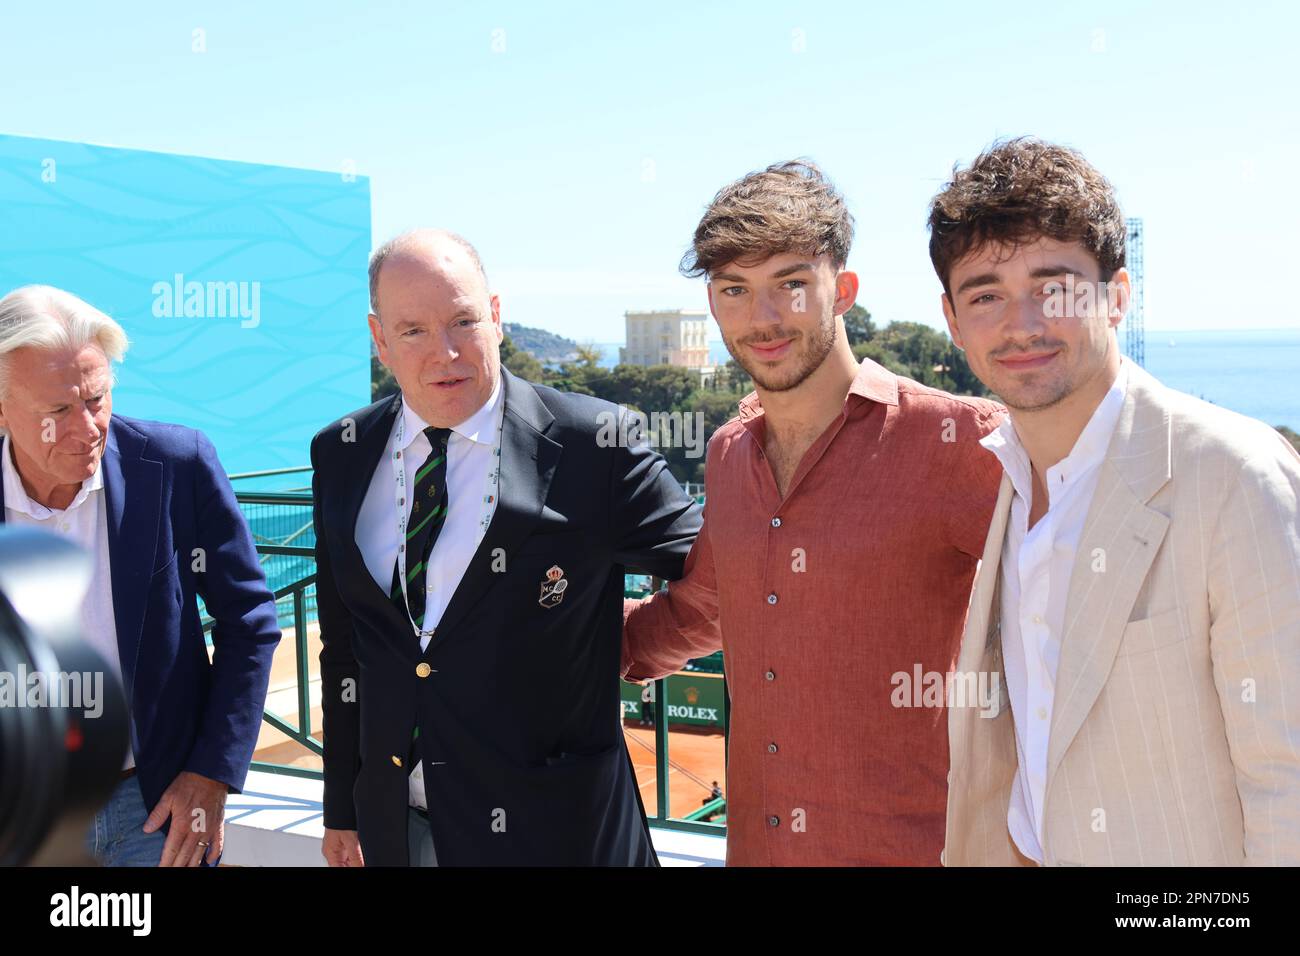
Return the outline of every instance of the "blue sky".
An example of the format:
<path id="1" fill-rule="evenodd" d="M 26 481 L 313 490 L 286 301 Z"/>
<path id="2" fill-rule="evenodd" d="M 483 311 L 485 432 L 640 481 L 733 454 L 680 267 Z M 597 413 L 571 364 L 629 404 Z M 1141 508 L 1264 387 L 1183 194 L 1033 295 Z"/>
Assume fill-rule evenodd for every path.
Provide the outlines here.
<path id="1" fill-rule="evenodd" d="M 0 132 L 330 170 L 350 164 L 371 178 L 374 241 L 418 224 L 456 228 L 479 247 L 508 319 L 588 341 L 621 341 L 625 308 L 706 306 L 703 284 L 678 277 L 675 268 L 704 206 L 720 186 L 754 168 L 802 154 L 820 162 L 846 194 L 859 224 L 850 265 L 863 279 L 860 300 L 882 322 L 900 318 L 942 326 L 938 285 L 926 256 L 925 206 L 951 170 L 996 137 L 1030 133 L 1080 148 L 1115 184 L 1127 214 L 1145 218 L 1148 329 L 1300 328 L 1300 308 L 1283 281 L 1295 272 L 1294 171 L 1300 144 L 1294 41 L 1300 22 L 1294 3 L 919 4 L 910 6 L 845 3 L 333 3 L 140 3 L 7 7 L 0 22 Z M 195 29 L 203 30 L 206 52 L 193 51 Z"/>

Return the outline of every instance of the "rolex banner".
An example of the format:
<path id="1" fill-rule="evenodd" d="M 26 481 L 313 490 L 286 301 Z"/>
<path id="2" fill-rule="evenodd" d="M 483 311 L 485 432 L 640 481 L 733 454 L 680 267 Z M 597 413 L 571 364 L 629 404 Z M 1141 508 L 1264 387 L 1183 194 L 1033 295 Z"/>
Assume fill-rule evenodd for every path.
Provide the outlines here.
<path id="1" fill-rule="evenodd" d="M 666 678 L 667 720 L 669 725 L 678 724 L 715 727 L 719 730 L 724 729 L 724 683 L 722 675 L 698 672 L 680 672 Z M 653 712 L 648 709 L 643 698 L 647 691 L 653 692 L 653 685 L 647 687 L 620 681 L 623 719 L 634 722 L 649 720 Z"/>

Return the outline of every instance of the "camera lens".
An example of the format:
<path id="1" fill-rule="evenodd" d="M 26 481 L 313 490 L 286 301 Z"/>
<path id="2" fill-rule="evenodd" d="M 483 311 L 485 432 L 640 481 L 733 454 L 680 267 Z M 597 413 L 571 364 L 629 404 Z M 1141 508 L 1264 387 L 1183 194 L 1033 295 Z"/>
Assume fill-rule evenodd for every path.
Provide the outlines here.
<path id="1" fill-rule="evenodd" d="M 89 556 L 70 542 L 31 528 L 0 528 L 0 866 L 83 861 L 85 832 L 98 808 L 107 800 L 119 779 L 128 739 L 127 715 L 121 687 L 100 656 L 84 640 L 80 632 L 80 608 L 92 575 Z"/>

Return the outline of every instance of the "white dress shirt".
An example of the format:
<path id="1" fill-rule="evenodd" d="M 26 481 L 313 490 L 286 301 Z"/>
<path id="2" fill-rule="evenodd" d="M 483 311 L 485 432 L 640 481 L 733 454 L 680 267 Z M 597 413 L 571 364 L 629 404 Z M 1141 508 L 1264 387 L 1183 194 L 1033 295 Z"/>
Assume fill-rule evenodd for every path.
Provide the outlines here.
<path id="1" fill-rule="evenodd" d="M 93 564 L 91 581 L 80 607 L 81 633 L 84 639 L 106 661 L 107 669 L 124 686 L 116 631 L 113 605 L 106 504 L 104 499 L 102 462 L 93 475 L 84 481 L 73 500 L 65 510 L 51 509 L 29 498 L 25 490 L 13 459 L 12 442 L 6 434 L 0 454 L 0 468 L 3 472 L 5 522 L 17 526 L 31 526 L 59 535 L 79 546 L 91 556 Z M 134 766 L 133 752 L 128 745 L 123 770 Z"/>
<path id="2" fill-rule="evenodd" d="M 447 486 L 448 502 L 446 518 L 434 544 L 426 570 L 425 629 L 436 629 L 493 516 L 497 495 L 491 492 L 499 476 L 498 438 L 505 409 L 500 378 L 489 400 L 476 412 L 453 429 L 447 444 Z M 395 420 L 384 453 L 374 471 L 355 525 L 355 539 L 368 571 L 384 593 L 389 594 L 399 547 L 393 454 L 398 451 L 407 486 L 431 453 L 431 444 L 423 432 L 428 426 L 402 397 L 402 412 Z M 410 774 L 410 805 L 427 808 L 420 760 Z M 426 650 L 433 634 L 427 633 L 420 639 L 421 649 Z M 403 425 L 402 448 L 395 446 L 399 423 Z M 409 520 L 410 495 L 404 507 Z M 414 625 L 409 636 L 415 640 Z"/>
<path id="3" fill-rule="evenodd" d="M 1008 828 L 1022 854 L 1042 863 L 1042 827 L 1050 727 L 1072 567 L 1105 456 L 1125 399 L 1128 375 L 1128 360 L 1123 358 L 1117 378 L 1100 402 L 1068 455 L 1045 473 L 1048 509 L 1031 530 L 1027 525 L 1032 498 L 1031 462 L 1010 418 L 980 442 L 998 457 L 1015 488 L 1001 559 L 1001 635 L 1006 682 L 1014 720 L 1017 754 L 1017 771 L 1008 807 Z"/>

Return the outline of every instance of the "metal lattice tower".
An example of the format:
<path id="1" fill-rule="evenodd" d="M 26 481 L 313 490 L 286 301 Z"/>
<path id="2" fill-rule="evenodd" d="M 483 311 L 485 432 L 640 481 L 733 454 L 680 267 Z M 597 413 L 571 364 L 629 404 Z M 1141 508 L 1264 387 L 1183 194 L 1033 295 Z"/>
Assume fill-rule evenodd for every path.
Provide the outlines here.
<path id="1" fill-rule="evenodd" d="M 1130 217 L 1126 219 L 1127 231 L 1127 241 L 1126 266 L 1131 285 L 1131 296 L 1128 309 L 1123 323 L 1124 329 L 1123 350 L 1131 360 L 1140 366 L 1144 366 L 1145 357 L 1144 308 L 1144 269 L 1143 222 L 1141 218 Z"/>

